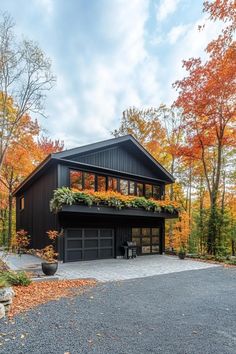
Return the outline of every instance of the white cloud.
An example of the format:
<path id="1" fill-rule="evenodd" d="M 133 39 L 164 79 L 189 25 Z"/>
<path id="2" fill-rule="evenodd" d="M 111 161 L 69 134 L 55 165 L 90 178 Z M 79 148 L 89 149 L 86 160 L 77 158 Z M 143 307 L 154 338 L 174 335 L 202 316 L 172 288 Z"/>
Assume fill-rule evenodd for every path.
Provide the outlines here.
<path id="1" fill-rule="evenodd" d="M 170 44 L 174 44 L 186 33 L 189 28 L 189 25 L 181 25 L 183 24 L 176 26 L 172 27 L 170 31 L 168 32 L 167 37 L 167 38 L 170 43 Z"/>
<path id="2" fill-rule="evenodd" d="M 193 23 L 188 25 L 188 27 L 181 36 L 178 41 L 175 42 L 174 49 L 172 49 L 169 59 L 166 63 L 166 67 L 169 70 L 165 70 L 166 74 L 166 81 L 168 87 L 164 88 L 165 94 L 165 102 L 170 103 L 175 99 L 177 94 L 174 89 L 171 88 L 173 83 L 174 82 L 186 76 L 186 72 L 182 65 L 182 61 L 188 59 L 192 57 L 201 57 L 204 61 L 207 57 L 206 51 L 204 51 L 209 42 L 216 37 L 222 28 L 222 25 L 216 22 L 212 22 L 206 21 L 207 17 L 208 16 L 204 15 L 200 19 Z M 205 28 L 201 31 L 198 30 L 198 26 L 205 24 Z"/>
<path id="3" fill-rule="evenodd" d="M 90 142 L 105 138 L 110 136 L 110 131 L 114 130 L 118 124 L 123 111 L 130 106 L 144 107 L 157 104 L 157 97 L 160 90 L 158 80 L 158 59 L 149 55 L 145 46 L 145 25 L 149 15 L 148 10 L 148 0 L 137 0 L 128 2 L 124 0 L 117 1 L 108 3 L 103 12 L 102 19 L 105 39 L 112 42 L 112 48 L 105 56 L 103 52 L 94 53 L 88 60 L 77 48 L 69 54 L 74 56 L 76 65 L 73 69 L 73 78 L 78 84 L 78 90 L 75 94 L 74 88 L 64 74 L 60 73 L 56 93 L 59 102 L 51 108 L 58 113 L 51 121 L 51 134 L 53 130 L 55 135 L 65 139 L 66 147 L 80 144 L 82 139 L 82 143 Z M 60 124 L 57 124 L 58 118 L 60 116 Z"/>
<path id="4" fill-rule="evenodd" d="M 158 22 L 161 22 L 165 20 L 168 16 L 173 14 L 176 11 L 179 4 L 181 0 L 160 0 L 160 4 L 157 8 L 156 17 Z"/>

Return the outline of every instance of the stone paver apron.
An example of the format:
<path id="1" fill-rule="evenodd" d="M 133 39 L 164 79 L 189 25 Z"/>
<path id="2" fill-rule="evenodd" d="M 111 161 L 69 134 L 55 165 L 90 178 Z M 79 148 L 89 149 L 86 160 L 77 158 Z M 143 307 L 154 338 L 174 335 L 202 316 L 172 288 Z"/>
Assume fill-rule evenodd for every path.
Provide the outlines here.
<path id="1" fill-rule="evenodd" d="M 157 275 L 194 270 L 204 269 L 219 266 L 217 265 L 203 262 L 195 261 L 189 259 L 181 260 L 177 257 L 161 255 L 155 255 L 151 256 L 141 256 L 134 259 L 127 260 L 125 259 L 113 259 L 65 263 L 59 265 L 58 276 L 61 278 L 69 279 L 84 278 L 93 278 L 103 282 L 110 281 L 115 281 L 139 278 Z"/>

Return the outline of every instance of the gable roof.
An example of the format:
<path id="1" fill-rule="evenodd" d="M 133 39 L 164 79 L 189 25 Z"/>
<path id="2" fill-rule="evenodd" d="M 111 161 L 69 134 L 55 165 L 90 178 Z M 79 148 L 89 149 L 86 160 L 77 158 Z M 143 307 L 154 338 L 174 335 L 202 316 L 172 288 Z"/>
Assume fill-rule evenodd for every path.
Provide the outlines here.
<path id="1" fill-rule="evenodd" d="M 150 154 L 131 134 L 119 137 L 110 139 L 87 145 L 71 149 L 56 153 L 52 154 L 52 158 L 53 157 L 61 159 L 70 159 L 70 157 L 77 155 L 88 153 L 98 150 L 114 146 L 115 145 L 124 143 L 129 142 L 131 142 L 139 151 L 141 153 L 154 165 L 152 166 L 157 168 L 163 172 L 166 178 L 166 182 L 173 183 L 175 180 L 173 176 Z"/>
<path id="2" fill-rule="evenodd" d="M 122 145 L 126 144 L 127 146 L 135 148 L 151 165 L 155 169 L 161 171 L 164 177 L 162 182 L 169 183 L 173 183 L 175 180 L 173 176 L 147 151 L 132 135 L 126 135 L 119 137 L 110 139 L 86 145 L 79 147 L 66 150 L 48 155 L 46 159 L 24 180 L 18 187 L 14 192 L 14 195 L 19 192 L 24 185 L 29 182 L 38 175 L 43 172 L 43 170 L 51 165 L 53 161 L 63 162 L 70 161 L 72 157 L 79 155 L 83 156 L 90 153 L 108 148 L 112 148 L 113 146 Z M 78 165 L 84 165 L 79 162 L 78 162 L 77 161 Z M 76 161 L 72 161 L 70 162 L 76 163 Z"/>

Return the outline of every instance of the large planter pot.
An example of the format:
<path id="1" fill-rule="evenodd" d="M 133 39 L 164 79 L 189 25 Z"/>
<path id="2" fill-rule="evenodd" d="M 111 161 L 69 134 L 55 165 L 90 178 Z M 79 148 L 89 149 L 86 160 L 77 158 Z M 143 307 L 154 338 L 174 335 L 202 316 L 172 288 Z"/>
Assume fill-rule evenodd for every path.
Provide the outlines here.
<path id="1" fill-rule="evenodd" d="M 58 268 L 58 263 L 56 262 L 52 263 L 44 262 L 42 264 L 42 269 L 43 273 L 47 276 L 51 276 L 55 274 Z"/>
<path id="2" fill-rule="evenodd" d="M 183 259 L 181 260 L 185 259 L 186 255 L 187 254 L 183 252 L 179 252 L 178 257 L 179 255 L 179 259 Z"/>

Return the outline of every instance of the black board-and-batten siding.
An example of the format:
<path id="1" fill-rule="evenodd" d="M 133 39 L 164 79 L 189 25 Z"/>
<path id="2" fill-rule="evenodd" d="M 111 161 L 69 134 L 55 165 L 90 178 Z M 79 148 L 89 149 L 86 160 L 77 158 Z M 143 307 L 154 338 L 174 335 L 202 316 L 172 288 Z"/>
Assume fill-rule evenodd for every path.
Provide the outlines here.
<path id="1" fill-rule="evenodd" d="M 90 145 L 89 146 L 62 152 L 49 156 L 28 178 L 15 192 L 16 200 L 16 224 L 17 230 L 22 229 L 28 231 L 31 236 L 31 242 L 30 247 L 40 249 L 49 243 L 46 235 L 46 231 L 52 229 L 60 230 L 62 228 L 65 230 L 72 228 L 96 228 L 100 230 L 107 228 L 114 230 L 114 252 L 112 253 L 114 257 L 122 256 L 122 245 L 124 241 L 131 240 L 132 227 L 160 227 L 161 232 L 160 241 L 160 253 L 164 251 L 164 220 L 166 216 L 157 214 L 155 219 L 152 214 L 144 213 L 139 216 L 132 215 L 132 211 L 123 211 L 123 215 L 118 215 L 120 214 L 113 209 L 109 216 L 106 212 L 97 215 L 84 205 L 83 213 L 78 210 L 74 210 L 72 205 L 71 210 L 65 210 L 57 214 L 50 213 L 49 203 L 53 195 L 53 191 L 59 187 L 66 186 L 70 186 L 70 170 L 78 170 L 91 172 L 99 175 L 110 176 L 132 180 L 139 182 L 157 184 L 164 189 L 166 183 L 173 183 L 173 177 L 159 164 L 154 161 L 132 137 L 128 136 Z M 66 261 L 66 248 L 67 243 L 64 236 L 58 244 L 58 248 L 60 259 Z M 22 211 L 20 206 L 22 195 L 24 198 L 24 208 Z"/>

